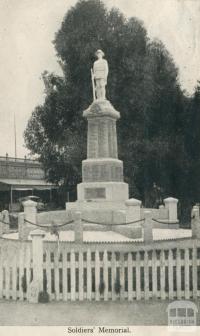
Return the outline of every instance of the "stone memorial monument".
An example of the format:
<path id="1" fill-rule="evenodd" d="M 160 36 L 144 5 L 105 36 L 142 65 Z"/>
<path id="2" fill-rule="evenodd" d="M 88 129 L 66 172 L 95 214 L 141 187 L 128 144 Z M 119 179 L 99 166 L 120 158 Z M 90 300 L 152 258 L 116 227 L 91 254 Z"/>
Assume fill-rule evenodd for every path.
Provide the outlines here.
<path id="1" fill-rule="evenodd" d="M 144 217 L 144 208 L 141 208 L 141 201 L 134 199 L 129 199 L 129 191 L 128 184 L 124 182 L 123 163 L 118 157 L 116 122 L 120 118 L 120 114 L 106 98 L 106 87 L 108 74 L 109 70 L 107 61 L 103 58 L 105 53 L 101 50 L 97 50 L 96 55 L 98 59 L 94 63 L 93 67 L 91 71 L 93 88 L 93 103 L 82 113 L 86 119 L 88 124 L 87 137 L 87 158 L 82 161 L 82 182 L 77 187 L 77 201 L 73 203 L 66 203 L 66 209 L 70 218 L 74 218 L 76 211 L 80 212 L 82 218 L 87 218 L 90 222 L 94 224 L 99 222 L 108 225 L 124 223 L 130 223 L 138 220 Z M 163 209 L 158 209 L 155 214 L 159 219 L 160 216 L 168 221 L 177 220 L 176 216 L 177 210 L 177 200 L 170 198 Z M 134 226 L 130 234 L 136 236 L 136 229 Z M 113 226 L 112 230 L 122 229 Z M 125 233 L 125 227 L 122 232 Z"/>
<path id="2" fill-rule="evenodd" d="M 108 72 L 108 62 L 103 58 L 104 52 L 98 49 L 96 53 L 98 60 L 94 62 L 93 71 L 96 98 L 86 111 L 84 111 L 83 115 L 87 120 L 88 124 L 87 147 L 87 159 L 82 162 L 82 183 L 78 185 L 78 201 L 111 202 L 120 202 L 128 199 L 128 185 L 123 180 L 123 162 L 118 159 L 116 121 L 120 118 L 120 114 L 111 104 L 106 98 L 106 87 Z"/>

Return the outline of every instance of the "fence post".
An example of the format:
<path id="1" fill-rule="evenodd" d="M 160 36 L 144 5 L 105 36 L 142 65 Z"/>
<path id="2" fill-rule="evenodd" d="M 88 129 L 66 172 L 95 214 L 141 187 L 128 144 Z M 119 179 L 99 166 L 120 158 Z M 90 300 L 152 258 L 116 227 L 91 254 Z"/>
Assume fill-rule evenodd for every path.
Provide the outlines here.
<path id="1" fill-rule="evenodd" d="M 22 234 L 25 240 L 26 238 L 27 240 L 29 233 L 33 230 L 37 228 L 33 225 L 27 222 L 26 221 L 26 220 L 33 223 L 37 223 L 37 203 L 31 200 L 26 200 L 28 201 L 23 202 L 24 210 L 24 223 L 22 231 Z"/>
<path id="2" fill-rule="evenodd" d="M 148 210 L 145 210 L 144 213 L 144 219 L 145 217 L 144 226 L 144 242 L 147 243 L 152 243 L 153 241 L 152 223 L 152 212 Z"/>
<path id="3" fill-rule="evenodd" d="M 168 209 L 168 215 L 169 217 L 168 216 L 169 221 L 174 222 L 178 222 L 177 211 L 177 207 L 178 199 L 171 197 L 164 199 L 165 208 Z"/>
<path id="4" fill-rule="evenodd" d="M 77 211 L 76 211 L 74 215 L 74 237 L 75 243 L 82 243 L 83 241 L 83 227 L 81 219 L 81 212 Z"/>
<path id="5" fill-rule="evenodd" d="M 199 207 L 197 206 L 193 206 L 192 211 L 192 216 L 191 216 L 192 218 L 191 223 L 192 233 L 192 237 L 195 238 L 200 239 L 200 224 L 199 211 Z"/>
<path id="6" fill-rule="evenodd" d="M 30 235 L 32 238 L 32 246 L 33 266 L 33 280 L 30 285 L 29 296 L 28 294 L 29 302 L 36 303 L 38 302 L 38 296 L 39 292 L 43 290 L 43 242 L 42 238 L 43 239 L 45 235 L 45 231 L 38 229 L 31 231 Z"/>

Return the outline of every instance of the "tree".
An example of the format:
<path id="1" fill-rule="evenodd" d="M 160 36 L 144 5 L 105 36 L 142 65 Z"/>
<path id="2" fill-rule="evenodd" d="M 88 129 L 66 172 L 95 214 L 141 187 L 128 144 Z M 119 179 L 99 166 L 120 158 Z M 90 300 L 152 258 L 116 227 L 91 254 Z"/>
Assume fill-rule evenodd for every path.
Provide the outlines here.
<path id="1" fill-rule="evenodd" d="M 198 81 L 194 92 L 193 96 L 188 97 L 184 97 L 184 101 L 183 130 L 183 144 L 185 151 L 185 159 L 182 163 L 183 171 L 182 185 L 180 187 L 180 197 L 182 204 L 182 217 L 185 217 L 187 221 L 189 221 L 191 210 L 192 205 L 200 202 L 200 142 L 200 134 L 199 130 L 200 120 L 200 81 Z"/>
<path id="2" fill-rule="evenodd" d="M 63 77 L 43 72 L 46 96 L 44 105 L 36 107 L 29 121 L 25 133 L 25 141 L 28 149 L 34 154 L 38 154 L 45 167 L 48 179 L 54 182 L 58 182 L 63 179 L 65 184 L 75 186 L 81 179 L 81 160 L 86 157 L 86 123 L 82 116 L 83 111 L 92 102 L 92 92 L 90 74 L 90 69 L 93 63 L 95 50 L 103 49 L 109 64 L 109 75 L 107 89 L 107 96 L 122 115 L 118 127 L 119 157 L 124 160 L 125 172 L 125 179 L 129 183 L 131 196 L 140 198 L 150 207 L 149 195 L 154 182 L 160 186 L 169 194 L 178 195 L 176 180 L 181 168 L 180 163 L 185 154 L 182 131 L 183 95 L 177 80 L 178 71 L 170 55 L 160 41 L 150 41 L 145 28 L 140 20 L 133 18 L 127 19 L 115 8 L 108 10 L 100 0 L 81 0 L 67 12 L 59 30 L 56 34 L 54 42 L 58 60 L 63 70 Z"/>

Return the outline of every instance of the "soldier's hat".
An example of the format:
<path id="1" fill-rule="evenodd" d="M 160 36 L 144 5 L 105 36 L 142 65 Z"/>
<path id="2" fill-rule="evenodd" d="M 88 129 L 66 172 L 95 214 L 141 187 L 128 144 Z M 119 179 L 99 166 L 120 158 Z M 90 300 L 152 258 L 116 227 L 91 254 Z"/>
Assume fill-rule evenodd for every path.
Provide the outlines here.
<path id="1" fill-rule="evenodd" d="M 105 55 L 103 51 L 100 49 L 98 49 L 95 53 L 96 57 L 98 54 L 102 54 L 103 57 Z"/>

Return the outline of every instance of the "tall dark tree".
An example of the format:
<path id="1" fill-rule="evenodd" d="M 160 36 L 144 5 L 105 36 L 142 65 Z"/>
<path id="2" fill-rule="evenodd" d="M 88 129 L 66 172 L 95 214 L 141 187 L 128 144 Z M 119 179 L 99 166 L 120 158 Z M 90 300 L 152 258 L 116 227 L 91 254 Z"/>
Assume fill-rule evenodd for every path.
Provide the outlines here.
<path id="1" fill-rule="evenodd" d="M 45 167 L 48 179 L 55 182 L 64 179 L 64 183 L 68 186 L 74 186 L 81 180 L 81 160 L 86 157 L 86 123 L 82 117 L 82 112 L 92 102 L 92 91 L 90 75 L 90 69 L 94 61 L 94 51 L 100 48 L 104 50 L 109 64 L 109 75 L 107 89 L 107 97 L 121 113 L 121 119 L 118 125 L 119 156 L 124 162 L 126 180 L 130 186 L 130 195 L 142 199 L 147 206 L 152 206 L 151 192 L 154 182 L 161 186 L 164 191 L 169 195 L 179 196 L 178 182 L 183 177 L 180 173 L 185 155 L 184 141 L 182 131 L 182 120 L 184 97 L 177 80 L 178 71 L 170 55 L 160 41 L 150 41 L 142 22 L 135 18 L 126 19 L 116 8 L 108 10 L 100 0 L 81 0 L 68 11 L 55 38 L 54 43 L 57 54 L 58 60 L 63 70 L 63 77 L 59 77 L 54 74 L 43 72 L 46 96 L 44 105 L 36 107 L 29 121 L 25 133 L 25 140 L 27 146 L 33 154 L 38 154 Z"/>
<path id="2" fill-rule="evenodd" d="M 182 162 L 182 183 L 179 187 L 180 191 L 179 196 L 182 205 L 181 209 L 182 217 L 189 221 L 191 208 L 195 203 L 200 203 L 200 134 L 199 130 L 200 124 L 200 83 L 198 80 L 195 90 L 194 95 L 190 97 L 184 97 L 184 106 L 182 130 L 183 138 L 182 146 L 184 147 L 185 155 L 184 159 Z"/>

